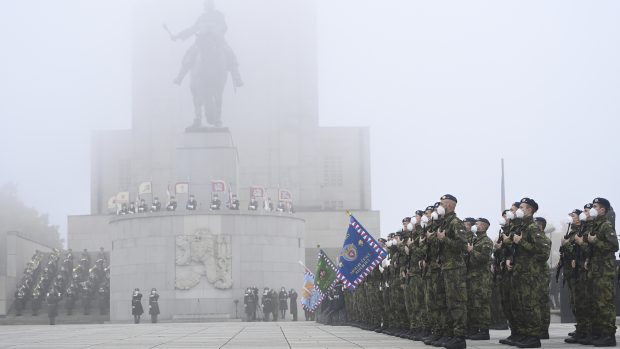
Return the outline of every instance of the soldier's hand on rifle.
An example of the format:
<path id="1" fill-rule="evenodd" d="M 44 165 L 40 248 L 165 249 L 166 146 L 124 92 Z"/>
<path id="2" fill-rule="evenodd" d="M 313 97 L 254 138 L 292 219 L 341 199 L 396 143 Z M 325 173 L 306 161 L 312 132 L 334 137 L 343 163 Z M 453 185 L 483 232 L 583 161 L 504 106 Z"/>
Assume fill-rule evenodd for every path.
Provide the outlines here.
<path id="1" fill-rule="evenodd" d="M 576 267 L 576 260 L 571 260 L 571 266 L 574 270 Z"/>
<path id="2" fill-rule="evenodd" d="M 596 241 L 596 235 L 588 234 L 588 242 L 592 242 Z"/>
<path id="3" fill-rule="evenodd" d="M 473 249 L 473 245 L 470 243 L 468 243 L 467 246 L 467 252 L 470 253 Z"/>
<path id="4" fill-rule="evenodd" d="M 563 246 L 569 243 L 570 241 L 570 239 L 563 239 L 562 244 Z"/>
<path id="5" fill-rule="evenodd" d="M 444 239 L 446 234 L 445 235 L 445 230 L 441 230 L 437 232 L 437 235 L 436 235 L 439 240 L 443 240 Z"/>
<path id="6" fill-rule="evenodd" d="M 429 231 L 427 231 L 426 236 L 426 238 L 430 238 L 433 234 L 433 232 Z"/>
<path id="7" fill-rule="evenodd" d="M 509 271 L 512 270 L 513 266 L 512 268 L 512 264 L 511 260 L 507 259 L 509 260 L 506 260 L 506 266 Z"/>
<path id="8" fill-rule="evenodd" d="M 498 250 L 502 248 L 503 244 L 503 242 L 498 242 L 500 243 L 495 243 L 494 246 L 495 250 Z"/>
<path id="9" fill-rule="evenodd" d="M 408 247 L 406 245 L 404 248 L 406 254 L 409 255 L 409 251 L 410 252 Z"/>
<path id="10" fill-rule="evenodd" d="M 510 237 L 508 236 L 504 236 L 503 241 L 503 243 L 506 243 L 510 241 Z"/>
<path id="11" fill-rule="evenodd" d="M 421 260 L 419 263 L 420 267 L 420 269 L 422 269 L 426 268 L 426 262 L 425 260 Z"/>
<path id="12" fill-rule="evenodd" d="M 575 241 L 576 241 L 578 245 L 582 245 L 584 241 L 583 242 L 583 237 L 578 235 L 575 235 Z"/>
<path id="13" fill-rule="evenodd" d="M 516 233 L 513 237 L 513 242 L 516 244 L 518 244 L 522 238 L 522 235 L 516 235 Z"/>

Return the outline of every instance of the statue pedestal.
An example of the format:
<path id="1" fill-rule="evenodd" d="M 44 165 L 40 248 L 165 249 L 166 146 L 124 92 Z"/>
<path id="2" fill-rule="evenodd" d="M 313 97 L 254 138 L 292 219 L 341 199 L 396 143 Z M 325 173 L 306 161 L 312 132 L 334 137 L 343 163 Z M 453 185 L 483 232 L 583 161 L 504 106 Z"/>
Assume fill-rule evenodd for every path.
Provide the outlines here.
<path id="1" fill-rule="evenodd" d="M 238 181 L 238 153 L 231 134 L 227 128 L 207 128 L 197 132 L 185 132 L 180 137 L 176 151 L 176 182 L 190 182 L 189 190 L 191 194 L 195 195 L 199 205 L 198 209 L 208 209 L 211 197 L 211 180 L 224 180 L 228 186 L 233 185 L 233 190 L 237 189 Z M 179 205 L 184 205 L 186 198 L 178 197 Z M 228 199 L 220 194 L 220 198 L 223 206 Z"/>

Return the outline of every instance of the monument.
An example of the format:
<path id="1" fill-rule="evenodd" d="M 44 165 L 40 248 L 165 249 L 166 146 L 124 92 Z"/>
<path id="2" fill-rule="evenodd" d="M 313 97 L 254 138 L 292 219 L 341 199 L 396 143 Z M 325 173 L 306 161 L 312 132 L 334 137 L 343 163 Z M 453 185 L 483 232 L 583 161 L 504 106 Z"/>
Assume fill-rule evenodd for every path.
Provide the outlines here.
<path id="1" fill-rule="evenodd" d="M 110 321 L 130 321 L 131 294 L 134 288 L 158 290 L 161 320 L 233 318 L 235 302 L 241 300 L 247 287 L 299 289 L 301 282 L 300 260 L 313 266 L 319 245 L 334 257 L 340 249 L 348 219 L 345 210 L 350 208 L 371 231 L 378 232 L 379 213 L 370 208 L 370 185 L 369 134 L 366 128 L 346 127 L 327 128 L 318 126 L 316 36 L 316 10 L 314 1 L 269 0 L 261 3 L 236 0 L 216 3 L 212 1 L 135 0 L 134 4 L 133 43 L 133 117 L 131 130 L 101 131 L 92 136 L 91 215 L 68 217 L 68 244 L 75 250 L 102 246 L 110 252 Z M 120 203 L 169 201 L 175 196 L 177 210 L 143 210 L 131 215 L 129 208 L 120 215 L 113 212 Z M 247 205 L 258 198 L 261 204 Z"/>

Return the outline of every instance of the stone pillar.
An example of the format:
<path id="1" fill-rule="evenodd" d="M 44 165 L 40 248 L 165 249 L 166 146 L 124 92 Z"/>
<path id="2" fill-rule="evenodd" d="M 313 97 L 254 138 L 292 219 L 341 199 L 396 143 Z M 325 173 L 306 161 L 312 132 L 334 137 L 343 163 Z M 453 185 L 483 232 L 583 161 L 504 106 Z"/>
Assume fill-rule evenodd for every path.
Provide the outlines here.
<path id="1" fill-rule="evenodd" d="M 176 182 L 190 182 L 190 193 L 196 196 L 200 209 L 208 209 L 211 197 L 211 180 L 224 180 L 228 186 L 232 185 L 233 193 L 238 187 L 238 171 L 239 163 L 237 149 L 234 144 L 232 136 L 228 128 L 206 128 L 196 132 L 186 132 L 182 134 L 176 150 Z M 180 205 L 184 205 L 186 197 L 177 198 Z M 227 201 L 227 197 L 220 197 L 223 206 Z"/>

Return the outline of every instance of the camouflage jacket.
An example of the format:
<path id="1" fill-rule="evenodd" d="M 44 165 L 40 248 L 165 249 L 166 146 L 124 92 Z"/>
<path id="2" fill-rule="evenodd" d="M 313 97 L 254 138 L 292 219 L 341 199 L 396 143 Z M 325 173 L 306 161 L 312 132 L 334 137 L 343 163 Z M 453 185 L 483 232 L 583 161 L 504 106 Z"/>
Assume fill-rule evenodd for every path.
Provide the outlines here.
<path id="1" fill-rule="evenodd" d="M 468 274 L 481 274 L 488 273 L 488 268 L 491 257 L 491 253 L 493 249 L 493 241 L 487 236 L 486 232 L 479 232 L 472 242 L 473 250 L 469 253 L 468 261 L 469 259 L 468 268 Z"/>
<path id="2" fill-rule="evenodd" d="M 608 274 L 613 275 L 615 268 L 615 253 L 619 249 L 617 236 L 615 231 L 612 226 L 612 223 L 608 220 L 606 216 L 598 216 L 593 222 L 590 234 L 596 236 L 595 240 L 589 242 L 590 252 L 590 264 L 589 268 L 592 276 L 607 276 Z"/>
<path id="3" fill-rule="evenodd" d="M 534 221 L 532 216 L 522 218 L 522 223 L 519 225 L 520 229 L 514 232 L 522 235 L 521 241 L 517 244 L 515 244 L 515 260 L 514 273 L 527 274 L 539 274 L 541 271 L 541 259 L 547 260 L 550 248 L 548 241 L 539 230 L 537 225 Z"/>
<path id="4" fill-rule="evenodd" d="M 441 250 L 442 264 L 442 269 L 465 268 L 465 263 L 462 255 L 467 252 L 467 241 L 465 229 L 462 221 L 458 218 L 454 212 L 445 214 L 440 229 L 445 231 L 445 238 L 440 242 L 443 246 Z"/>

